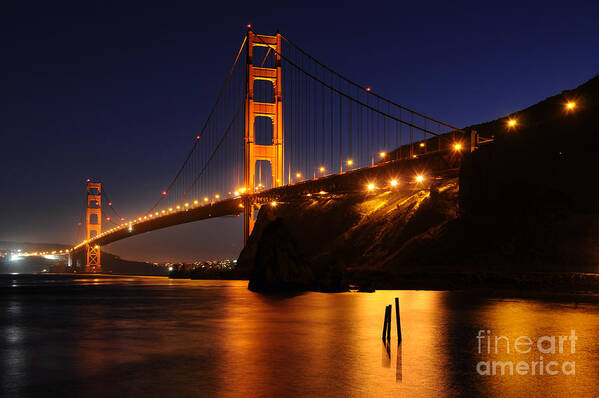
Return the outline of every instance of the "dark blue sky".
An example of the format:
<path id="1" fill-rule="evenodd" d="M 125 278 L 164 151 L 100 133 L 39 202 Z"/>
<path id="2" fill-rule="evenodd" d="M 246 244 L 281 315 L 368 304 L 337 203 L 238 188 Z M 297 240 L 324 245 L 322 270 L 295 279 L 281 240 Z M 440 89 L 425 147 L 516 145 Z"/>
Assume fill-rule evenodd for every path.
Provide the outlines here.
<path id="1" fill-rule="evenodd" d="M 101 179 L 119 212 L 132 216 L 149 209 L 182 162 L 209 111 L 249 23 L 259 32 L 269 34 L 279 28 L 286 36 L 350 78 L 398 102 L 453 125 L 463 126 L 500 117 L 585 81 L 599 72 L 599 5 L 595 2 L 499 2 L 488 3 L 426 2 L 323 2 L 269 3 L 265 10 L 256 9 L 257 2 L 51 2 L 23 1 L 3 5 L 0 13 L 1 75 L 0 98 L 1 173 L 0 240 L 73 243 L 84 198 L 84 180 L 89 177 Z M 235 257 L 242 246 L 241 219 L 224 219 L 197 223 L 147 234 L 108 246 L 107 250 L 128 258 L 154 260 Z"/>

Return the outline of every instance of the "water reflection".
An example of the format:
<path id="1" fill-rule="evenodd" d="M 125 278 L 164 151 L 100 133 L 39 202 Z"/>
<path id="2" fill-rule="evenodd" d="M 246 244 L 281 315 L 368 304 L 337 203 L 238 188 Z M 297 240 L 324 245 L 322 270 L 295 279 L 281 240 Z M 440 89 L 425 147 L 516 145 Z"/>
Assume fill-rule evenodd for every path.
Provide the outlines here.
<path id="1" fill-rule="evenodd" d="M 309 293 L 292 296 L 269 296 L 249 292 L 242 281 L 192 281 L 157 278 L 82 277 L 67 279 L 52 277 L 54 281 L 16 278 L 17 288 L 5 287 L 2 293 L 7 299 L 1 301 L 2 390 L 13 396 L 39 395 L 50 396 L 137 396 L 296 397 L 333 396 L 346 397 L 451 396 L 456 395 L 485 396 L 561 395 L 596 396 L 599 357 L 596 342 L 599 337 L 599 307 L 594 304 L 579 305 L 529 300 L 495 300 L 457 292 L 403 291 L 331 294 Z M 481 328 L 513 339 L 521 335 L 539 336 L 564 334 L 574 327 L 580 338 L 576 347 L 576 376 L 479 376 L 475 365 L 482 360 L 511 360 L 515 355 L 500 352 L 485 356 L 478 353 L 476 334 Z M 403 342 L 398 346 L 395 323 L 389 346 L 381 342 L 382 313 L 396 296 L 400 302 Z"/>
<path id="2" fill-rule="evenodd" d="M 402 363 L 402 347 L 400 343 L 397 348 L 396 361 L 396 382 L 401 382 L 402 380 L 402 370 L 403 372 Z"/>

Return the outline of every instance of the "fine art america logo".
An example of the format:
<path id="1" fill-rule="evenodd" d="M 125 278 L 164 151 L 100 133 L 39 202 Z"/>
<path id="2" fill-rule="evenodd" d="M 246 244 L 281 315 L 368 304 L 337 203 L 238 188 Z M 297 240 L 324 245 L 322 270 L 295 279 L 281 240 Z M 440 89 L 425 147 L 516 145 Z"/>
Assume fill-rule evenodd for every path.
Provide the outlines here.
<path id="1" fill-rule="evenodd" d="M 488 356 L 499 356 L 503 360 L 491 360 L 481 361 L 476 364 L 477 373 L 484 376 L 505 375 L 529 375 L 538 376 L 547 375 L 551 376 L 560 374 L 567 375 L 575 375 L 575 361 L 571 360 L 571 355 L 575 353 L 577 337 L 574 329 L 570 331 L 570 335 L 544 336 L 537 338 L 532 338 L 528 336 L 519 336 L 513 340 L 505 336 L 492 334 L 491 330 L 479 330 L 476 337 L 479 355 Z"/>

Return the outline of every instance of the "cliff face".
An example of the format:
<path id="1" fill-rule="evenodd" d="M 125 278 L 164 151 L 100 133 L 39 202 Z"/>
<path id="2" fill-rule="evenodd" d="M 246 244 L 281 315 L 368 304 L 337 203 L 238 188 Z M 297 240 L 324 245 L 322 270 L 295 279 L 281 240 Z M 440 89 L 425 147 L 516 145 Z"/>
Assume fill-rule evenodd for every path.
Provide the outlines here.
<path id="1" fill-rule="evenodd" d="M 405 278 L 408 273 L 453 272 L 516 272 L 561 271 L 597 272 L 599 263 L 599 187 L 595 182 L 599 166 L 599 78 L 595 78 L 573 90 L 566 91 L 512 115 L 518 122 L 517 128 L 508 130 L 505 118 L 467 128 L 477 130 L 482 137 L 494 137 L 495 143 L 485 145 L 465 158 L 458 180 L 445 180 L 428 189 L 355 194 L 333 197 L 315 195 L 302 202 L 280 204 L 276 207 L 266 206 L 261 209 L 254 231 L 237 264 L 250 272 L 250 290 L 306 289 L 332 291 L 344 290 L 349 282 L 371 281 L 378 286 L 389 280 Z M 566 112 L 564 105 L 569 99 L 577 102 L 575 111 Z"/>
<path id="2" fill-rule="evenodd" d="M 349 269 L 382 269 L 391 263 L 408 262 L 429 246 L 448 222 L 457 219 L 457 180 L 447 180 L 432 189 L 385 191 L 369 194 L 349 194 L 337 197 L 325 195 L 315 195 L 301 202 L 279 204 L 275 207 L 265 205 L 260 211 L 254 231 L 238 261 L 239 266 L 250 270 L 250 290 L 265 290 L 306 289 L 322 291 L 342 291 L 347 289 Z"/>

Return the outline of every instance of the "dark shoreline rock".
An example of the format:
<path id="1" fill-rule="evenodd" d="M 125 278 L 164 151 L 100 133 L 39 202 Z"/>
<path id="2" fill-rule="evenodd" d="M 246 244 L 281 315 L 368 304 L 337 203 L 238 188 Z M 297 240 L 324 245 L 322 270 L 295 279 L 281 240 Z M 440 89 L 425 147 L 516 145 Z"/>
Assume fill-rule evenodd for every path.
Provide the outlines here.
<path id="1" fill-rule="evenodd" d="M 254 231 L 238 260 L 238 265 L 250 274 L 250 289 L 260 291 L 293 289 L 328 291 L 343 291 L 351 283 L 378 289 L 432 289 L 436 290 L 480 288 L 489 289 L 538 289 L 542 291 L 580 291 L 599 292 L 599 286 L 592 277 L 579 276 L 599 272 L 599 185 L 593 183 L 599 163 L 596 153 L 599 146 L 599 76 L 576 88 L 549 98 L 514 114 L 522 122 L 517 129 L 507 131 L 504 118 L 465 128 L 477 130 L 482 137 L 494 137 L 495 141 L 465 156 L 458 179 L 437 181 L 429 186 L 411 190 L 402 185 L 396 190 L 350 193 L 333 198 L 317 195 L 292 203 L 261 207 Z M 562 105 L 567 96 L 581 99 L 575 113 L 564 114 Z"/>

